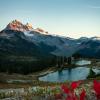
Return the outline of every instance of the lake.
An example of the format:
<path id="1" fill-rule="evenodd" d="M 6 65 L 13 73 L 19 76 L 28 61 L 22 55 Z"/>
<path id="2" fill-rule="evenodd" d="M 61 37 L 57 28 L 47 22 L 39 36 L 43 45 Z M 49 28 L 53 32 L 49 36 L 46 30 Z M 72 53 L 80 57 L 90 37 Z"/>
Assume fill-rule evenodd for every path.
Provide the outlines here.
<path id="1" fill-rule="evenodd" d="M 90 70 L 91 69 L 87 67 L 86 64 L 90 64 L 92 62 L 88 61 L 84 61 L 86 60 L 82 61 L 84 60 L 80 61 L 77 61 L 76 64 L 77 65 L 81 64 L 80 65 L 85 65 L 81 67 L 69 68 L 67 68 L 62 70 L 51 73 L 48 73 L 48 74 L 41 77 L 39 77 L 39 80 L 43 81 L 54 82 L 63 82 L 69 80 L 67 81 L 72 81 L 85 80 L 89 74 Z M 92 69 L 96 74 L 100 73 L 100 70 L 98 69 Z M 82 62 L 82 64 L 80 63 L 81 62 Z"/>

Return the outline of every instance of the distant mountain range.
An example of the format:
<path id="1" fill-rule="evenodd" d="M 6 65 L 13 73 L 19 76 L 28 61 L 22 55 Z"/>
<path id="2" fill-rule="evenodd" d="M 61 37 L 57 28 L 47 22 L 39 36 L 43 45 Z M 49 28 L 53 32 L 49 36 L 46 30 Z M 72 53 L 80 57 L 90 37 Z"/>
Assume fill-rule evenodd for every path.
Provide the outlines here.
<path id="1" fill-rule="evenodd" d="M 11 55 L 28 56 L 32 56 L 36 58 L 46 57 L 53 56 L 64 56 L 68 57 L 76 53 L 77 53 L 85 57 L 91 57 L 100 58 L 100 37 L 94 37 L 90 38 L 82 37 L 78 39 L 76 39 L 65 37 L 58 36 L 54 35 L 50 35 L 47 31 L 44 31 L 44 30 L 40 28 L 34 29 L 31 24 L 28 23 L 25 25 L 20 22 L 21 21 L 15 20 L 10 23 L 9 23 L 5 29 L 0 32 L 0 55 Z"/>

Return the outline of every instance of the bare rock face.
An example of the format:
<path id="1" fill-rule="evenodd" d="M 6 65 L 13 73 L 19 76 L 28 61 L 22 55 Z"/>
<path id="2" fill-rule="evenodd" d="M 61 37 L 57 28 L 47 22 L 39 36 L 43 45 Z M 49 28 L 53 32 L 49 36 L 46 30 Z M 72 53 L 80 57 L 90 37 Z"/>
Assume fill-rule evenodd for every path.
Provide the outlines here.
<path id="1" fill-rule="evenodd" d="M 34 31 L 47 35 L 48 35 L 48 32 L 41 28 L 36 28 Z"/>
<path id="2" fill-rule="evenodd" d="M 25 25 L 21 23 L 21 22 L 17 20 L 13 20 L 13 21 L 9 23 L 5 29 L 8 30 L 15 30 L 24 32 L 25 31 L 29 31 L 33 29 L 32 25 L 28 23 Z"/>
<path id="3" fill-rule="evenodd" d="M 26 30 L 33 30 L 32 24 L 28 23 L 24 26 L 28 29 Z"/>
<path id="4" fill-rule="evenodd" d="M 4 30 L 12 30 L 24 32 L 27 31 L 33 31 L 43 34 L 48 35 L 48 31 L 43 30 L 45 29 L 39 28 L 33 29 L 32 24 L 28 23 L 24 24 L 22 23 L 18 20 L 14 20 L 12 21 L 8 24 Z"/>

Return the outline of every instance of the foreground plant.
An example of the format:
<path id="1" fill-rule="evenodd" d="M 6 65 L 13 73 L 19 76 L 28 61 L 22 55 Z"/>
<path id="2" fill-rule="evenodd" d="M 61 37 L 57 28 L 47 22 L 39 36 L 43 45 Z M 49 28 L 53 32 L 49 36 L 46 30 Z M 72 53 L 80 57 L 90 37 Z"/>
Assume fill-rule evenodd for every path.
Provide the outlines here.
<path id="1" fill-rule="evenodd" d="M 93 88 L 95 92 L 97 99 L 98 100 L 100 100 L 100 82 L 99 82 L 95 80 L 94 80 L 93 84 Z"/>
<path id="2" fill-rule="evenodd" d="M 69 88 L 67 85 L 62 85 L 61 87 L 65 94 L 66 92 L 67 95 L 66 100 L 85 100 L 86 93 L 84 89 L 82 91 L 80 94 L 80 95 L 79 99 L 74 90 L 80 85 L 81 81 L 76 81 L 78 82 L 72 82 Z"/>

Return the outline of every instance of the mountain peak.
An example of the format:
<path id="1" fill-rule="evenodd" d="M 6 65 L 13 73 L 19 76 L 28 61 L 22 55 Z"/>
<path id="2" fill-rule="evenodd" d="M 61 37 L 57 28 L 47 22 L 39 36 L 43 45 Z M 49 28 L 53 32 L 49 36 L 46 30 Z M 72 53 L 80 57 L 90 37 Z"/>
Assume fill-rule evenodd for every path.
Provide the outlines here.
<path id="1" fill-rule="evenodd" d="M 15 19 L 16 20 L 11 21 L 6 27 L 4 30 L 11 30 L 20 31 L 26 33 L 28 31 L 33 31 L 46 35 L 48 35 L 48 31 L 43 30 L 45 29 L 39 28 L 33 29 L 32 24 L 28 23 L 24 24 L 20 21 Z"/>
<path id="2" fill-rule="evenodd" d="M 33 29 L 32 25 L 28 23 L 25 25 L 21 23 L 21 22 L 17 20 L 14 20 L 10 22 L 5 29 L 8 30 L 12 30 L 23 31 L 21 32 L 25 31 L 29 31 Z"/>
<path id="3" fill-rule="evenodd" d="M 41 28 L 36 28 L 34 31 L 44 34 L 48 34 L 48 32 Z"/>
<path id="4" fill-rule="evenodd" d="M 33 28 L 31 23 L 28 23 L 24 26 L 26 26 L 28 30 L 32 30 Z"/>

